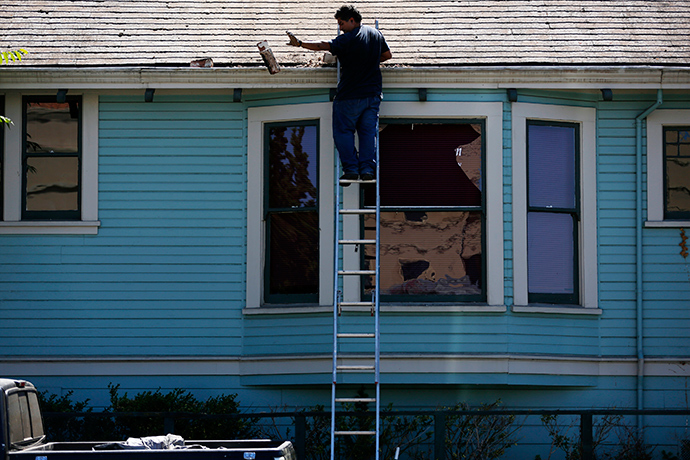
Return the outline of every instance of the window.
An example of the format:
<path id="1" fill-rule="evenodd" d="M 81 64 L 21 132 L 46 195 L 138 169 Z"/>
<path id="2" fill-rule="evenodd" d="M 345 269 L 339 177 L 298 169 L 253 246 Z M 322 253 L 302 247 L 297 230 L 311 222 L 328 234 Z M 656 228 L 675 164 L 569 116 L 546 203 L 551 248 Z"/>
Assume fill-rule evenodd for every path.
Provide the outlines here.
<path id="1" fill-rule="evenodd" d="M 425 121 L 382 120 L 380 132 L 381 227 L 381 265 L 380 276 L 382 301 L 482 301 L 486 299 L 484 288 L 484 200 L 482 191 L 484 144 L 483 139 L 484 121 L 443 122 Z M 375 216 L 364 217 L 364 238 L 371 239 L 375 237 Z M 365 205 L 375 206 L 374 187 L 365 187 Z M 374 248 L 370 244 L 365 250 L 365 257 L 370 269 L 374 269 Z M 373 289 L 373 277 L 367 277 L 364 283 L 365 294 Z"/>
<path id="2" fill-rule="evenodd" d="M 578 193 L 579 125 L 527 120 L 527 167 L 528 185 L 527 237 L 528 289 L 530 303 L 553 303 L 578 304 L 578 243 L 579 198 Z"/>
<path id="3" fill-rule="evenodd" d="M 664 109 L 652 112 L 647 118 L 647 220 L 645 225 L 649 227 L 662 226 L 690 226 L 690 110 L 672 110 Z"/>
<path id="4" fill-rule="evenodd" d="M 313 121 L 270 124 L 265 125 L 266 175 L 264 182 L 266 186 L 264 211 L 266 225 L 265 300 L 270 303 L 318 302 L 319 284 L 319 224 L 318 201 L 318 123 Z"/>
<path id="5" fill-rule="evenodd" d="M 332 104 L 320 103 L 248 108 L 247 207 L 247 311 L 257 311 L 262 306 L 282 309 L 287 306 L 306 306 L 310 309 L 317 305 L 332 305 L 333 291 L 333 278 L 330 271 L 333 266 L 334 222 L 332 215 L 334 209 L 333 194 L 335 183 L 334 147 L 330 131 Z"/>
<path id="6" fill-rule="evenodd" d="M 57 102 L 54 97 L 24 97 L 22 167 L 23 172 L 22 220 L 80 220 L 81 168 L 81 97 L 68 97 L 66 101 L 61 103 Z"/>
<path id="7" fill-rule="evenodd" d="M 416 151 L 405 144 L 416 139 L 417 153 L 437 135 L 444 137 L 442 142 L 457 143 L 427 172 L 431 175 L 404 196 L 405 182 L 395 178 L 396 171 L 391 168 L 389 177 L 382 179 L 391 185 L 386 199 L 385 224 L 390 229 L 405 224 L 420 253 L 436 248 L 433 257 L 425 255 L 430 267 L 424 268 L 424 261 L 406 264 L 404 278 L 393 278 L 400 266 L 399 258 L 391 256 L 390 278 L 383 280 L 388 285 L 390 301 L 396 299 L 391 289 L 405 278 L 426 280 L 434 269 L 449 287 L 430 293 L 408 292 L 397 297 L 397 302 L 406 302 L 405 308 L 415 308 L 415 300 L 429 310 L 428 300 L 453 302 L 437 308 L 467 311 L 505 311 L 504 293 L 502 161 L 502 144 L 503 103 L 383 102 L 380 116 L 386 123 L 381 140 L 391 146 L 387 156 L 398 162 L 394 153 L 408 147 L 410 157 Z M 331 134 L 332 103 L 325 102 L 248 108 L 247 200 L 247 307 L 244 314 L 313 312 L 316 306 L 332 311 L 335 256 L 334 223 L 337 157 Z M 292 137 L 291 129 L 305 128 L 301 144 L 304 151 L 310 125 L 315 127 L 318 162 L 309 164 L 316 168 L 316 176 L 309 172 L 307 187 L 318 190 L 315 206 L 293 200 L 288 207 L 274 206 L 269 202 L 270 182 L 268 155 L 271 131 L 287 128 L 284 139 Z M 287 218 L 305 224 L 311 218 L 314 223 L 318 212 L 318 240 L 312 235 L 309 240 L 313 251 L 308 257 L 283 255 L 282 267 L 270 274 L 274 263 L 273 229 L 279 227 L 273 220 Z M 356 277 L 346 277 L 341 287 L 344 301 L 358 301 L 371 286 Z M 287 290 L 288 275 L 310 272 L 309 263 L 318 269 L 318 279 L 313 278 L 308 289 L 304 285 L 291 293 Z M 355 244 L 337 248 L 345 267 L 361 267 L 363 253 Z M 360 185 L 342 189 L 343 208 L 350 209 L 360 207 Z M 365 230 L 357 219 L 343 219 L 342 238 L 359 239 Z M 450 239 L 455 256 L 443 254 L 438 245 Z M 397 146 L 390 142 L 405 130 L 414 131 L 408 140 L 399 139 Z M 279 235 L 278 242 L 299 240 L 296 235 Z M 266 290 L 274 284 L 276 273 L 282 292 Z M 450 172 L 443 185 L 433 175 Z M 447 268 L 444 257 L 452 258 L 454 266 Z M 296 224 L 290 221 L 284 228 L 294 228 Z M 415 173 L 411 163 L 406 174 Z M 451 194 L 443 187 L 453 186 Z M 459 241 L 452 240 L 451 235 L 458 235 Z M 438 227 L 443 229 L 440 235 L 435 234 Z M 408 258 L 420 260 L 422 255 Z M 302 266 L 293 270 L 298 261 Z M 487 305 L 469 304 L 476 301 Z M 294 248 L 304 252 L 309 248 Z M 318 289 L 314 292 L 314 279 Z"/>
<path id="8" fill-rule="evenodd" d="M 1 193 L 2 199 L 2 212 L 0 216 L 0 234 L 96 234 L 100 223 L 98 219 L 98 94 L 88 92 L 71 94 L 62 102 L 58 102 L 55 94 L 23 96 L 14 90 L 5 93 L 5 115 L 12 119 L 14 123 L 11 129 L 4 129 Z"/>
<path id="9" fill-rule="evenodd" d="M 679 219 L 690 220 L 690 126 L 682 127 L 664 127 L 663 133 L 664 145 L 664 219 Z"/>
<path id="10" fill-rule="evenodd" d="M 596 109 L 590 108 L 521 103 L 512 103 L 512 122 L 513 270 L 513 310 L 517 312 L 549 312 L 576 314 L 601 314 L 598 304 L 598 293 L 596 177 Z M 562 308 L 576 306 L 585 308 Z"/>

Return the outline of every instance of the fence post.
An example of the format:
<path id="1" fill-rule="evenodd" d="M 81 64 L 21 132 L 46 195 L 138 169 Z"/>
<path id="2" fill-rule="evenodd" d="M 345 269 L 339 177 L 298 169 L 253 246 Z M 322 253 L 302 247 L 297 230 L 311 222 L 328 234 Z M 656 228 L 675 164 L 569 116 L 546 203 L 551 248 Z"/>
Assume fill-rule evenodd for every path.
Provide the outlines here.
<path id="1" fill-rule="evenodd" d="M 591 412 L 584 412 L 580 414 L 581 420 L 581 436 L 582 456 L 582 460 L 594 460 L 593 443 L 593 416 Z"/>
<path id="2" fill-rule="evenodd" d="M 306 416 L 303 414 L 295 414 L 295 446 L 296 454 L 298 459 L 302 459 L 306 458 Z"/>
<path id="3" fill-rule="evenodd" d="M 445 460 L 445 446 L 446 424 L 446 415 L 443 413 L 434 413 L 434 460 Z"/>

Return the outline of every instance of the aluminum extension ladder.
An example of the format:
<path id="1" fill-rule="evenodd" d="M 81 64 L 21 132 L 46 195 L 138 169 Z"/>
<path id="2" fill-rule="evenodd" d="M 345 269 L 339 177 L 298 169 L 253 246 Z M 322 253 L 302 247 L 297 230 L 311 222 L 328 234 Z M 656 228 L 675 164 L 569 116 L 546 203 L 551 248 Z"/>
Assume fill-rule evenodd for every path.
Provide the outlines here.
<path id="1" fill-rule="evenodd" d="M 331 406 L 331 460 L 335 460 L 336 438 L 348 436 L 375 436 L 375 459 L 379 460 L 380 450 L 380 313 L 379 297 L 380 253 L 380 217 L 378 120 L 376 131 L 376 173 L 374 181 L 358 181 L 340 180 L 336 187 L 335 200 L 335 235 L 333 317 L 333 352 Z M 339 431 L 337 427 L 338 409 L 342 410 L 342 404 L 375 403 L 374 431 Z M 376 192 L 375 207 L 366 207 L 361 205 L 356 209 L 342 209 L 341 204 L 341 195 L 342 185 L 351 183 L 366 184 L 375 184 Z M 340 289 L 345 277 L 360 277 L 374 275 L 375 286 L 370 301 L 352 302 L 343 301 L 343 293 Z M 352 397 L 352 395 L 341 395 L 345 390 L 339 391 L 339 376 L 348 373 L 371 373 L 375 397 Z M 375 213 L 375 239 L 341 239 L 341 224 L 347 219 L 358 219 L 363 216 L 370 216 Z M 360 266 L 355 269 L 342 268 L 341 248 L 355 245 L 363 252 L 366 246 L 375 246 L 374 269 L 364 269 Z M 360 340 L 372 345 L 372 355 L 340 355 L 341 348 L 353 343 L 361 344 Z M 346 325 L 348 332 L 341 332 L 342 317 L 348 313 L 369 312 L 371 320 L 363 320 L 361 316 Z M 336 168 L 336 178 L 340 176 Z"/>

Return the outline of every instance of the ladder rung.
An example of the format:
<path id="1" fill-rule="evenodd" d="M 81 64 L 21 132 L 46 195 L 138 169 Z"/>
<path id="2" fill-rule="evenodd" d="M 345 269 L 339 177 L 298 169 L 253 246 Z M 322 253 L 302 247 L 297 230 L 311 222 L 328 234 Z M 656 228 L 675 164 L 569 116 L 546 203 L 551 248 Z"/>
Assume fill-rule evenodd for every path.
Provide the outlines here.
<path id="1" fill-rule="evenodd" d="M 338 333 L 337 336 L 339 338 L 375 338 L 375 334 L 373 333 Z"/>
<path id="2" fill-rule="evenodd" d="M 338 436 L 345 435 L 352 435 L 356 436 L 361 435 L 376 435 L 376 431 L 335 431 L 334 434 Z"/>
<path id="3" fill-rule="evenodd" d="M 375 275 L 376 271 L 374 270 L 339 270 L 338 273 L 340 275 Z"/>
<path id="4" fill-rule="evenodd" d="M 371 403 L 376 402 L 376 398 L 337 398 L 336 397 L 335 402 L 342 403 L 353 403 L 364 402 Z"/>
<path id="5" fill-rule="evenodd" d="M 341 209 L 343 210 L 339 210 L 340 214 L 375 214 L 376 210 L 374 209 Z"/>
<path id="6" fill-rule="evenodd" d="M 339 244 L 375 244 L 377 240 L 371 239 L 355 239 L 351 240 L 339 240 Z"/>
<path id="7" fill-rule="evenodd" d="M 360 183 L 369 184 L 376 183 L 375 179 L 370 180 L 354 179 L 339 179 L 339 183 L 342 184 L 347 184 Z"/>
<path id="8" fill-rule="evenodd" d="M 340 301 L 339 306 L 344 307 L 354 307 L 369 308 L 374 306 L 374 302 L 341 302 Z"/>
<path id="9" fill-rule="evenodd" d="M 373 371 L 375 370 L 375 366 L 371 365 L 339 365 L 335 367 L 337 370 L 346 371 Z"/>

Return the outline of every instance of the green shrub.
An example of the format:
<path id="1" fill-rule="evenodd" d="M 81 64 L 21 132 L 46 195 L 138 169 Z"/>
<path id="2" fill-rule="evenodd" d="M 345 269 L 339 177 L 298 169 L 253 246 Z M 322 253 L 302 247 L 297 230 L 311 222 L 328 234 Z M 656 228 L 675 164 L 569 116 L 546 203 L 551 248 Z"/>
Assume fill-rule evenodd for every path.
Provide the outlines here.
<path id="1" fill-rule="evenodd" d="M 482 404 L 476 411 L 476 415 L 450 414 L 446 416 L 446 436 L 445 443 L 447 459 L 489 460 L 501 458 L 507 449 L 513 446 L 517 443 L 516 433 L 522 428 L 522 423 L 517 423 L 514 415 L 483 414 L 482 412 L 494 410 L 500 407 L 501 401 L 499 400 L 489 404 Z M 454 411 L 471 411 L 470 406 L 464 402 L 448 409 Z"/>
<path id="2" fill-rule="evenodd" d="M 200 402 L 187 390 L 175 389 L 165 394 L 159 390 L 142 392 L 131 398 L 126 393 L 119 395 L 119 385 L 109 384 L 111 405 L 107 410 L 118 413 L 145 413 L 156 412 L 162 414 L 155 416 L 128 416 L 124 415 L 116 417 L 115 431 L 118 438 L 137 437 L 165 434 L 165 414 L 174 412 L 186 414 L 184 417 L 176 416 L 174 422 L 174 432 L 186 439 L 246 439 L 255 437 L 256 433 L 253 427 L 253 420 L 241 416 L 239 404 L 236 400 L 237 394 L 216 396 Z"/>
<path id="3" fill-rule="evenodd" d="M 92 408 L 88 406 L 89 399 L 82 401 L 72 401 L 73 391 L 69 391 L 61 397 L 44 391 L 39 393 L 39 403 L 44 414 L 48 413 L 65 414 L 44 417 L 44 427 L 46 435 L 48 441 L 102 441 L 112 439 L 114 423 L 109 417 L 93 416 L 76 416 L 70 414 L 81 413 L 93 413 Z"/>
<path id="4" fill-rule="evenodd" d="M 166 415 L 173 413 L 181 413 L 185 416 L 174 416 L 174 433 L 186 439 L 244 439 L 256 437 L 255 420 L 242 414 L 235 394 L 211 397 L 204 401 L 200 401 L 187 391 L 178 388 L 163 394 L 161 390 L 141 392 L 130 398 L 128 393 L 120 394 L 118 385 L 109 384 L 110 404 L 101 414 L 94 413 L 92 408 L 88 406 L 89 400 L 79 401 L 72 401 L 73 392 L 69 391 L 63 396 L 43 392 L 38 395 L 44 417 L 45 430 L 48 439 L 54 441 L 114 441 L 123 440 L 129 437 L 140 437 L 166 434 Z M 76 416 L 75 413 L 84 413 L 93 415 Z M 120 415 L 127 413 L 137 413 L 138 415 Z"/>

